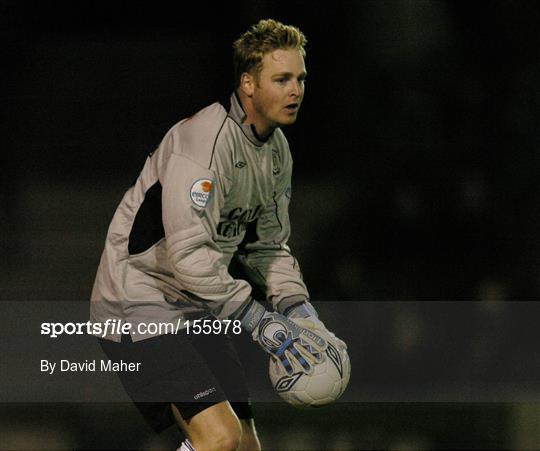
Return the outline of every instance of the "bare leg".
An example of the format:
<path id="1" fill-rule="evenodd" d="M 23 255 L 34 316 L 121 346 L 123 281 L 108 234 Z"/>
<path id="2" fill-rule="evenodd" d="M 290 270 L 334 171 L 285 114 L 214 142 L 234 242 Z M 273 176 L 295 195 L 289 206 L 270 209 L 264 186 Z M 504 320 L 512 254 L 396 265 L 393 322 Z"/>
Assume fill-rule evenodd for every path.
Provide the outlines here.
<path id="1" fill-rule="evenodd" d="M 242 436 L 239 451 L 261 451 L 261 446 L 257 434 L 255 427 L 254 421 L 253 419 L 245 420 L 240 420 L 242 428 Z"/>

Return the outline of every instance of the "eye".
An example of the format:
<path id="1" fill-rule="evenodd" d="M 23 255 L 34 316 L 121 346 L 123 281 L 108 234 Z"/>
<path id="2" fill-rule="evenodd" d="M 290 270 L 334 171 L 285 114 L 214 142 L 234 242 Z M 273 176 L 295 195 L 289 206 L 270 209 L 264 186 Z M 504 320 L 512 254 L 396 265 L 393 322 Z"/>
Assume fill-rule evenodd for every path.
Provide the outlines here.
<path id="1" fill-rule="evenodd" d="M 282 77 L 280 78 L 279 78 L 275 80 L 278 84 L 282 85 L 286 84 L 287 80 L 287 79 Z"/>

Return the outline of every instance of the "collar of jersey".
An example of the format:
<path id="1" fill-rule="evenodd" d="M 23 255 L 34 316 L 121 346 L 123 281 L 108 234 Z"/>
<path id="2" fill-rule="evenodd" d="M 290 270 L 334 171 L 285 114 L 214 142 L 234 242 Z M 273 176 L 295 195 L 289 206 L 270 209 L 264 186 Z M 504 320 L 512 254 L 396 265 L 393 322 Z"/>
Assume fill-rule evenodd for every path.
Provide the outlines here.
<path id="1" fill-rule="evenodd" d="M 245 136 L 254 144 L 259 147 L 263 146 L 272 137 L 273 131 L 266 140 L 262 140 L 257 134 L 255 128 L 251 125 L 244 124 L 244 121 L 247 115 L 244 110 L 238 97 L 238 96 L 235 90 L 230 98 L 230 108 L 228 114 L 231 119 L 241 128 Z"/>

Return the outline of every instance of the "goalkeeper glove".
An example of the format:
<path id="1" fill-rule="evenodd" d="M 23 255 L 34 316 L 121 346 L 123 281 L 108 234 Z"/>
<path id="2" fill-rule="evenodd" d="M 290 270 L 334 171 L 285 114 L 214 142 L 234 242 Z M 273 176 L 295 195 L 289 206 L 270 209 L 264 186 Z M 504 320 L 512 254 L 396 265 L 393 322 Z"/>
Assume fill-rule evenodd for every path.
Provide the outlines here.
<path id="1" fill-rule="evenodd" d="M 285 311 L 286 316 L 300 326 L 307 329 L 312 330 L 316 333 L 322 336 L 326 334 L 332 337 L 336 342 L 338 346 L 347 351 L 347 345 L 343 341 L 336 337 L 334 333 L 330 332 L 318 317 L 316 310 L 310 302 L 306 301 L 299 304 L 295 305 L 286 310 Z"/>
<path id="2" fill-rule="evenodd" d="M 296 323 L 279 313 L 267 311 L 261 304 L 252 299 L 243 310 L 239 317 L 243 328 L 252 333 L 252 337 L 264 350 L 281 363 L 288 375 L 294 374 L 293 366 L 295 361 L 300 365 L 302 372 L 308 374 L 311 370 L 313 364 L 322 361 L 322 354 L 327 346 L 327 341 L 317 333 Z"/>

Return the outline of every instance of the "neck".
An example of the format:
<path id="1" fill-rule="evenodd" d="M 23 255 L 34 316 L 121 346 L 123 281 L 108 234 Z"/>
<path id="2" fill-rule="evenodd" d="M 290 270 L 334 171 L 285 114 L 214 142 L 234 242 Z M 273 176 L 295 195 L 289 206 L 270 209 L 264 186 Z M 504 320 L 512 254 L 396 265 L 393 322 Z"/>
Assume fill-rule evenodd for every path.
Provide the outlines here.
<path id="1" fill-rule="evenodd" d="M 240 88 L 236 91 L 242 107 L 246 115 L 243 123 L 247 125 L 251 125 L 259 139 L 266 140 L 272 133 L 276 127 L 268 124 L 259 114 L 253 104 L 252 98 L 244 93 Z"/>

